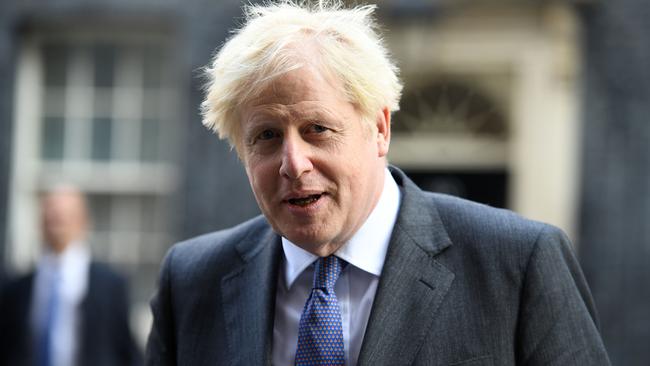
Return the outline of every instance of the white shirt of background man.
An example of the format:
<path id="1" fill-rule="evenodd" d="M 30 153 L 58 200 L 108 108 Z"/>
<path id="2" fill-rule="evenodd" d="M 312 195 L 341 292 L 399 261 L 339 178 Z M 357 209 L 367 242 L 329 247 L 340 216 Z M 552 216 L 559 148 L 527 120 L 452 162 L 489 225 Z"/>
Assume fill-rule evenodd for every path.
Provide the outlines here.
<path id="1" fill-rule="evenodd" d="M 80 323 L 80 306 L 87 292 L 90 260 L 90 254 L 88 248 L 81 242 L 73 242 L 59 256 L 49 251 L 39 261 L 35 277 L 35 285 L 33 289 L 31 309 L 32 331 L 34 342 L 38 342 L 38 336 L 45 323 L 52 289 L 53 277 L 58 276 L 58 303 L 52 326 L 52 334 L 49 358 L 54 366 L 70 366 L 75 365 L 79 345 Z"/>

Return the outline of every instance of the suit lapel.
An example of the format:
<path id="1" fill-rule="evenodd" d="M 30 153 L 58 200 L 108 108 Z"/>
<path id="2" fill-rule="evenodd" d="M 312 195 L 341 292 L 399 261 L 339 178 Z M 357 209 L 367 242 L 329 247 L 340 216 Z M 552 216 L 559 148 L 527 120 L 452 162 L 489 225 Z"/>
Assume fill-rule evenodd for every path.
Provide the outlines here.
<path id="1" fill-rule="evenodd" d="M 430 201 L 400 170 L 390 169 L 395 179 L 402 189 L 402 202 L 399 215 L 394 229 L 366 331 L 359 359 L 358 365 L 391 365 L 412 363 L 415 356 L 429 330 L 437 309 L 451 285 L 455 275 L 436 261 L 435 256 L 451 245 L 450 241 L 437 212 L 431 205 Z"/>
<path id="2" fill-rule="evenodd" d="M 241 265 L 237 267 L 227 276 L 223 278 L 221 285 L 228 343 L 233 359 L 231 365 L 270 365 L 271 359 L 271 346 L 273 327 L 276 287 L 280 254 L 280 247 L 279 238 L 267 225 L 262 233 L 258 231 L 251 233 L 236 246 L 242 260 Z"/>

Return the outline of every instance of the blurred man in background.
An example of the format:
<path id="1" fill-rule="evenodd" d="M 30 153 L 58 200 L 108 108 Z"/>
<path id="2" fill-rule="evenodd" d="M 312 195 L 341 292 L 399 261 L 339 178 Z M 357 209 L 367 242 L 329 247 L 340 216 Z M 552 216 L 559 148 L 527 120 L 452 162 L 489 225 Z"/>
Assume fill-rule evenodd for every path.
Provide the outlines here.
<path id="1" fill-rule="evenodd" d="M 43 237 L 45 245 L 44 254 L 38 263 L 35 271 L 4 286 L 0 306 L 0 365 L 70 366 L 75 365 L 136 365 L 141 363 L 141 357 L 132 337 L 128 323 L 128 311 L 127 290 L 125 281 L 106 265 L 93 262 L 86 242 L 89 223 L 88 210 L 85 197 L 73 187 L 60 187 L 46 193 L 41 200 Z"/>

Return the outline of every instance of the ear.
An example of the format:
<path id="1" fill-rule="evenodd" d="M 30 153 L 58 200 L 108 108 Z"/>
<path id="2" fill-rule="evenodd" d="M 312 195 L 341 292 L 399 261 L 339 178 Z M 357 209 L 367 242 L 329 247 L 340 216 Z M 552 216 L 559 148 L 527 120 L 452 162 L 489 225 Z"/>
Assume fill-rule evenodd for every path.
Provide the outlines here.
<path id="1" fill-rule="evenodd" d="M 378 155 L 380 157 L 384 157 L 388 154 L 391 134 L 391 128 L 390 124 L 391 120 L 391 116 L 390 111 L 388 107 L 384 106 L 381 111 L 377 113 L 376 120 L 377 135 L 376 137 L 377 141 Z"/>

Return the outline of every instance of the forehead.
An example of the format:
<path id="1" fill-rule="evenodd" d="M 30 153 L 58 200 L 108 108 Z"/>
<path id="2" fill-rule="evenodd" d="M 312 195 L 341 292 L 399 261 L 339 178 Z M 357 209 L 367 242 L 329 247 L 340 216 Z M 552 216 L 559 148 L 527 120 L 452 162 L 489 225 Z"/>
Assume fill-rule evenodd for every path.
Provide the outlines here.
<path id="1" fill-rule="evenodd" d="M 259 106 L 276 104 L 286 106 L 304 102 L 337 103 L 347 102 L 343 90 L 342 83 L 332 77 L 330 77 L 312 65 L 304 65 L 301 67 L 284 73 L 267 81 L 259 93 L 248 102 L 244 104 L 244 111 Z"/>
<path id="2" fill-rule="evenodd" d="M 75 209 L 84 207 L 84 200 L 82 196 L 79 192 L 70 190 L 62 190 L 46 193 L 42 199 L 42 205 L 46 208 L 66 208 L 68 209 L 73 208 Z"/>

